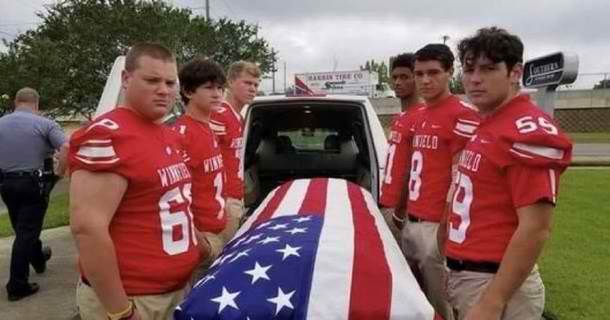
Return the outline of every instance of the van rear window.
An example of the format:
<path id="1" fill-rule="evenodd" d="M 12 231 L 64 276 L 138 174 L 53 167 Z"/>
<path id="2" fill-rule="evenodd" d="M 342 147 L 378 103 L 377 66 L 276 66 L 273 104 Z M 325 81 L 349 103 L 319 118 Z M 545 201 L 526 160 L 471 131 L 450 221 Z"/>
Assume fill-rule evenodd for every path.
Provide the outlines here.
<path id="1" fill-rule="evenodd" d="M 278 131 L 277 135 L 279 141 L 285 144 L 284 148 L 293 148 L 300 151 L 327 151 L 331 152 L 335 151 L 339 152 L 338 138 L 338 131 L 327 128 L 311 128 L 305 127 L 292 130 Z M 287 137 L 287 139 L 282 137 Z"/>

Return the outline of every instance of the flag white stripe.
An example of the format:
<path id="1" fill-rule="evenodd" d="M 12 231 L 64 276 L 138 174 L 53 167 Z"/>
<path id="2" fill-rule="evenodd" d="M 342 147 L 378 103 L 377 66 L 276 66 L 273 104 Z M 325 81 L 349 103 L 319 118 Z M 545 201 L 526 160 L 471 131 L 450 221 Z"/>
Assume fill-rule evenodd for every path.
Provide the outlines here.
<path id="1" fill-rule="evenodd" d="M 267 195 L 267 196 L 260 204 L 257 208 L 238 230 L 234 236 L 233 239 L 237 238 L 250 229 L 250 228 L 255 221 L 257 221 L 258 217 L 261 213 L 267 206 L 277 191 L 278 191 L 279 187 L 277 187 Z"/>
<path id="2" fill-rule="evenodd" d="M 304 199 L 307 192 L 307 189 L 311 180 L 309 179 L 300 179 L 294 181 L 280 203 L 278 207 L 273 214 L 272 218 L 289 215 L 293 215 L 298 214 L 299 210 L 301 207 Z"/>
<path id="3" fill-rule="evenodd" d="M 351 208 L 346 181 L 335 179 L 329 179 L 323 227 L 320 236 L 311 287 L 307 313 L 308 319 L 347 319 L 350 305 L 351 279 L 354 255 L 354 228 Z M 342 294 L 329 294 L 329 292 L 337 292 Z"/>
<path id="4" fill-rule="evenodd" d="M 100 158 L 115 157 L 116 153 L 113 147 L 114 146 L 99 147 L 85 146 L 81 146 L 78 151 L 77 154 L 81 156 L 92 158 Z"/>
<path id="5" fill-rule="evenodd" d="M 549 147 L 535 145 L 520 143 L 514 143 L 513 146 L 514 149 L 527 152 L 536 155 L 551 159 L 558 160 L 562 159 L 564 155 L 564 151 L 560 149 Z"/>
<path id="6" fill-rule="evenodd" d="M 373 216 L 382 240 L 384 251 L 392 277 L 391 319 L 434 319 L 434 310 L 427 300 L 422 291 L 418 289 L 419 285 L 411 272 L 407 262 L 402 254 L 400 249 L 378 208 L 376 203 L 369 193 L 363 192 L 364 197 L 369 211 Z M 414 290 L 407 290 L 404 288 L 414 288 Z M 417 305 L 417 308 L 412 307 Z"/>
<path id="7" fill-rule="evenodd" d="M 75 158 L 84 163 L 89 164 L 111 164 L 116 162 L 120 160 L 118 157 L 108 160 L 90 160 L 76 156 L 75 157 Z"/>
<path id="8" fill-rule="evenodd" d="M 478 126 L 469 124 L 461 123 L 458 121 L 456 124 L 456 125 L 455 129 L 468 134 L 473 134 L 477 128 L 477 127 Z"/>

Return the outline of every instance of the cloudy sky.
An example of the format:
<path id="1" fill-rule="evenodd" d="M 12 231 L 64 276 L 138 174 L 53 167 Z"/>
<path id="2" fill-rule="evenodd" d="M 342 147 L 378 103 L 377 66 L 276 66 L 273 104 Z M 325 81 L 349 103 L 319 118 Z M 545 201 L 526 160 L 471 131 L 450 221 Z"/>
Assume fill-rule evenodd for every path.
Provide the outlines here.
<path id="1" fill-rule="evenodd" d="M 284 84 L 284 62 L 287 70 L 288 85 L 292 84 L 293 73 L 307 72 L 355 70 L 368 59 L 385 60 L 400 52 L 415 51 L 427 43 L 442 42 L 443 34 L 450 37 L 447 43 L 454 50 L 458 41 L 483 26 L 498 25 L 518 34 L 525 43 L 527 59 L 557 51 L 575 52 L 579 55 L 581 75 L 575 87 L 588 87 L 602 79 L 604 75 L 587 75 L 594 73 L 610 72 L 610 0 L 527 0 L 497 1 L 465 0 L 448 4 L 435 1 L 379 0 L 320 1 L 268 0 L 210 0 L 211 18 L 228 17 L 232 19 L 242 19 L 259 25 L 262 34 L 279 53 L 278 73 L 276 77 L 276 88 L 282 91 Z M 44 10 L 43 5 L 55 2 L 51 0 L 0 0 L 0 38 L 11 39 L 15 34 L 36 26 L 39 21 L 34 12 Z M 177 6 L 192 8 L 196 14 L 204 14 L 205 0 L 167 0 Z M 271 91 L 271 80 L 265 80 L 262 88 Z"/>

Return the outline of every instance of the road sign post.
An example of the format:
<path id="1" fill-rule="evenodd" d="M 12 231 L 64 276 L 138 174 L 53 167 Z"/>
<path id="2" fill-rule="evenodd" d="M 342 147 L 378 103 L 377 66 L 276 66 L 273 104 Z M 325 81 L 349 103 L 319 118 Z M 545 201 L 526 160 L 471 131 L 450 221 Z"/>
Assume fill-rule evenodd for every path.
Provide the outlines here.
<path id="1" fill-rule="evenodd" d="M 548 114 L 553 115 L 554 111 L 555 90 L 559 85 L 572 83 L 576 80 L 578 73 L 578 66 L 579 62 L 577 54 L 558 52 L 533 59 L 526 62 L 524 66 L 523 81 L 524 86 L 528 88 L 538 88 L 537 104 Z"/>

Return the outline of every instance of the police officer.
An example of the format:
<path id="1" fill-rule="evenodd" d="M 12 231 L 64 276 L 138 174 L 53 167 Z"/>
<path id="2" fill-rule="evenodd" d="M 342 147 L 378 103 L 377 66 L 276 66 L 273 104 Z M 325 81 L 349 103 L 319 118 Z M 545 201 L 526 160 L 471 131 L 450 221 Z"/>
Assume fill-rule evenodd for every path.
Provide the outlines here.
<path id="1" fill-rule="evenodd" d="M 46 262 L 51 258 L 51 248 L 43 247 L 39 238 L 48 201 L 48 193 L 45 189 L 44 160 L 53 152 L 63 149 L 62 153 L 66 152 L 65 137 L 62 130 L 57 123 L 38 115 L 39 95 L 35 89 L 25 87 L 16 92 L 14 113 L 0 117 L 0 175 L 1 179 L 0 194 L 8 210 L 15 237 L 12 250 L 9 281 L 6 286 L 9 301 L 16 301 L 35 293 L 40 289 L 36 283 L 28 283 L 30 263 L 38 274 L 46 271 Z M 61 155 L 56 170 L 60 177 L 65 169 L 65 156 Z"/>

